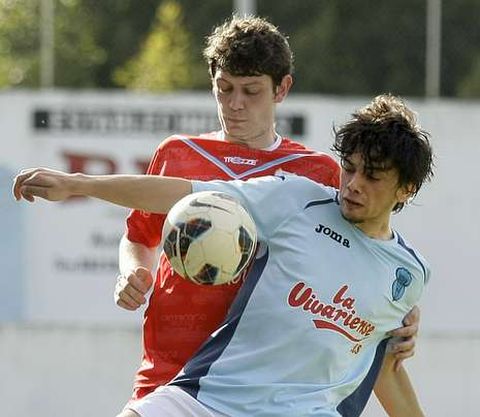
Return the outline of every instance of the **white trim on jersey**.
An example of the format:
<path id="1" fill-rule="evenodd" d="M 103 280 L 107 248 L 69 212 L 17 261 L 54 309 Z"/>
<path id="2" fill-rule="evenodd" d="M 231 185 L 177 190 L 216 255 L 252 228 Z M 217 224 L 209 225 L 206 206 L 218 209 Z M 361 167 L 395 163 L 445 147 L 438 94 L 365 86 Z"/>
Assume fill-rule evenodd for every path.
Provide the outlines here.
<path id="1" fill-rule="evenodd" d="M 188 146 L 192 148 L 206 159 L 226 173 L 230 177 L 233 179 L 242 179 L 253 175 L 253 174 L 261 172 L 273 167 L 281 165 L 287 162 L 302 158 L 311 156 L 311 154 L 291 154 L 284 157 L 280 158 L 274 160 L 257 167 L 248 170 L 242 173 L 238 174 L 233 171 L 223 162 L 213 155 L 191 140 L 186 138 L 178 138 Z"/>
<path id="2" fill-rule="evenodd" d="M 275 133 L 275 139 L 273 143 L 269 146 L 265 148 L 262 148 L 262 150 L 267 151 L 273 151 L 275 150 L 281 145 L 282 139 L 281 135 L 277 132 L 273 132 Z M 225 134 L 223 130 L 219 130 L 221 131 L 216 132 L 215 136 L 220 140 L 225 141 Z"/>

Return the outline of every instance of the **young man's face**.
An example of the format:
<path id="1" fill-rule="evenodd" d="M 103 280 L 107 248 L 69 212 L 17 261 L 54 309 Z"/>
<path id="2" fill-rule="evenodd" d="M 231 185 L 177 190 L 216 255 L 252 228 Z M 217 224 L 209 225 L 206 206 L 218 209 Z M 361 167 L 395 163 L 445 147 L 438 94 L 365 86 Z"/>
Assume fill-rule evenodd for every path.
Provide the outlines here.
<path id="1" fill-rule="evenodd" d="M 385 239 L 391 238 L 390 223 L 390 218 L 393 208 L 397 203 L 406 201 L 410 195 L 407 188 L 398 186 L 398 172 L 395 168 L 383 169 L 365 170 L 363 158 L 358 152 L 342 160 L 342 169 L 340 185 L 340 206 L 342 214 L 345 218 L 355 224 L 370 237 Z"/>
<path id="2" fill-rule="evenodd" d="M 291 76 L 284 77 L 280 86 L 274 88 L 272 78 L 268 75 L 254 76 L 233 76 L 224 70 L 218 69 L 212 81 L 212 88 L 217 104 L 218 115 L 226 140 L 244 144 L 256 148 L 265 148 L 273 143 L 274 133 L 275 105 L 284 99 L 291 85 Z"/>

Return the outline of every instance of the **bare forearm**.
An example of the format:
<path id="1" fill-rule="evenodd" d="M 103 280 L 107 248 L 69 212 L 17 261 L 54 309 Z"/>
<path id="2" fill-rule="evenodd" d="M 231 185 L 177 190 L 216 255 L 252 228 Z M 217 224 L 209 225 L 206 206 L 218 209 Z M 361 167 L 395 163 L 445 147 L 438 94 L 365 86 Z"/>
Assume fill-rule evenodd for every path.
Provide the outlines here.
<path id="1" fill-rule="evenodd" d="M 395 359 L 392 354 L 387 354 L 375 385 L 374 391 L 378 399 L 387 413 L 391 417 L 425 417 L 407 373 L 402 365 L 399 370 L 395 371 Z"/>
<path id="2" fill-rule="evenodd" d="M 174 178 L 155 176 L 133 175 L 104 175 L 94 176 L 77 174 L 74 178 L 72 185 L 73 194 L 77 194 L 97 198 L 103 200 L 122 206 L 157 213 L 165 213 L 180 199 L 188 194 L 190 194 L 192 190 L 190 181 L 178 178 Z"/>
<path id="3" fill-rule="evenodd" d="M 152 270 L 156 259 L 156 248 L 150 248 L 138 243 L 130 241 L 126 236 L 123 236 L 119 246 L 119 269 L 121 274 L 127 274 L 129 271 L 134 270 L 138 267 L 143 267 L 149 270 Z"/>
<path id="4" fill-rule="evenodd" d="M 119 249 L 119 267 L 120 273 L 117 279 L 114 295 L 115 302 L 118 306 L 127 310 L 133 311 L 137 309 L 142 305 L 146 303 L 146 296 L 153 283 L 152 269 L 156 256 L 156 248 L 150 248 L 139 243 L 132 242 L 123 236 Z"/>
<path id="5" fill-rule="evenodd" d="M 61 201 L 75 195 L 79 195 L 93 197 L 126 207 L 157 213 L 165 213 L 181 198 L 191 193 L 192 189 L 190 181 L 183 179 L 170 177 L 135 175 L 87 175 L 80 173 L 70 174 L 45 168 L 24 169 L 15 178 L 12 192 L 17 200 L 23 199 L 32 202 L 38 197 L 51 201 Z"/>

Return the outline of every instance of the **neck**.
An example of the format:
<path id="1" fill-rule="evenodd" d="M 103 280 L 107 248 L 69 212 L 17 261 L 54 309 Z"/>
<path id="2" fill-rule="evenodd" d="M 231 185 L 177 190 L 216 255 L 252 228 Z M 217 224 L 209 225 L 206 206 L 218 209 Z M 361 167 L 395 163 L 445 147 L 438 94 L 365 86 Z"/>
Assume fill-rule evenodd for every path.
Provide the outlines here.
<path id="1" fill-rule="evenodd" d="M 255 149 L 264 149 L 269 147 L 274 144 L 277 138 L 277 134 L 273 128 L 267 132 L 254 136 L 247 137 L 243 137 L 231 135 L 223 131 L 224 140 L 232 143 L 241 144 L 249 147 Z"/>
<path id="2" fill-rule="evenodd" d="M 393 232 L 390 226 L 390 222 L 378 224 L 376 222 L 375 224 L 369 223 L 367 224 L 363 222 L 353 224 L 359 229 L 366 235 L 371 238 L 379 240 L 383 240 L 385 241 L 393 239 Z"/>

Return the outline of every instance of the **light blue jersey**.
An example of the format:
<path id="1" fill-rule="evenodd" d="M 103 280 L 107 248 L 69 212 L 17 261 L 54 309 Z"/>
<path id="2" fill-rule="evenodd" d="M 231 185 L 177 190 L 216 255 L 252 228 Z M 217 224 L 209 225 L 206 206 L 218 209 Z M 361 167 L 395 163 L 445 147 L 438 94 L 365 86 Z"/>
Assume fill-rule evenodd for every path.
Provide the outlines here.
<path id="1" fill-rule="evenodd" d="M 263 417 L 358 416 L 367 402 L 384 356 L 386 344 L 386 332 L 400 326 L 403 318 L 419 299 L 429 275 L 429 269 L 421 256 L 407 245 L 397 232 L 391 241 L 381 241 L 370 238 L 342 217 L 337 200 L 337 191 L 301 177 L 291 176 L 257 178 L 247 181 L 231 181 L 193 182 L 193 191 L 215 190 L 228 193 L 237 198 L 250 212 L 256 223 L 260 240 L 267 244 L 264 254 L 256 260 L 225 321 L 188 363 L 171 384 L 177 385 L 206 405 L 232 417 Z"/>

